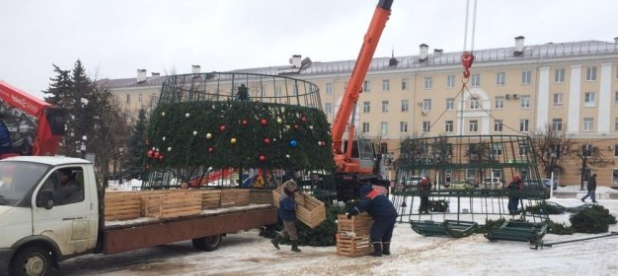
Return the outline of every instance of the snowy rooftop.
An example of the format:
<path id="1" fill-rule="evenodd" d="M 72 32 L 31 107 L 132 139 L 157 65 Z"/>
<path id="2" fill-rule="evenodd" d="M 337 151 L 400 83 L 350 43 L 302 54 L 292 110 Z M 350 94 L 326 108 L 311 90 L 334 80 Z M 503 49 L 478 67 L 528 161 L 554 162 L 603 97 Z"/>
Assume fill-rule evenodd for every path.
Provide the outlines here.
<path id="1" fill-rule="evenodd" d="M 474 51 L 475 59 L 475 65 L 479 63 L 533 61 L 541 59 L 545 60 L 558 59 L 566 57 L 589 56 L 597 56 L 611 54 L 618 54 L 618 44 L 614 43 L 594 40 L 560 43 L 553 43 L 525 46 L 522 55 L 514 55 L 515 48 L 511 47 L 487 49 Z M 229 72 L 277 75 L 282 74 L 294 76 L 301 76 L 352 72 L 356 60 L 342 60 L 344 61 L 312 62 L 300 68 L 293 68 L 289 65 L 254 68 L 238 69 Z M 407 69 L 408 68 L 428 68 L 442 66 L 460 65 L 462 52 L 446 52 L 442 53 L 433 53 L 428 55 L 427 59 L 421 62 L 418 55 L 394 57 L 399 61 L 396 66 L 389 66 L 390 57 L 374 57 L 370 66 L 370 71 Z M 138 83 L 137 78 L 107 79 L 99 80 L 108 88 L 144 87 L 161 86 L 167 76 L 155 76 L 146 78 L 146 81 Z"/>

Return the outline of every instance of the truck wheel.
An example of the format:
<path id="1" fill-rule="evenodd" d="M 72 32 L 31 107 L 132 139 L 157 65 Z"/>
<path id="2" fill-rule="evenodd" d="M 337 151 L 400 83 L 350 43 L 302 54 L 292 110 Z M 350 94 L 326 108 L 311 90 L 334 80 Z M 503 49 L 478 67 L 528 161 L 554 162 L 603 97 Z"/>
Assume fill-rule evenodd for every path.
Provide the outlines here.
<path id="1" fill-rule="evenodd" d="M 11 262 L 10 271 L 10 275 L 29 276 L 44 276 L 49 275 L 51 271 L 52 261 L 49 251 L 41 247 L 37 246 L 32 246 L 21 249 Z"/>
<path id="2" fill-rule="evenodd" d="M 192 242 L 195 249 L 203 251 L 213 251 L 217 249 L 220 245 L 222 238 L 222 234 L 206 237 L 193 239 Z"/>

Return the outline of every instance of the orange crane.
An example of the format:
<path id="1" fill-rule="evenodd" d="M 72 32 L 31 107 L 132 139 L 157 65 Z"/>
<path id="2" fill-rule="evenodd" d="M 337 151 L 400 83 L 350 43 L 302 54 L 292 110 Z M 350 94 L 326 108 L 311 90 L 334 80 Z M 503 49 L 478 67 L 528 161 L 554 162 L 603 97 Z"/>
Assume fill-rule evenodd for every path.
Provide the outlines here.
<path id="1" fill-rule="evenodd" d="M 339 200 L 347 200 L 353 198 L 356 193 L 355 188 L 361 183 L 385 185 L 375 173 L 375 155 L 373 143 L 368 140 L 354 140 L 354 123 L 355 117 L 353 113 L 362 90 L 362 86 L 376 49 L 380 38 L 391 13 L 392 0 L 380 0 L 375 10 L 353 70 L 331 129 L 333 143 L 332 147 L 336 166 L 337 192 Z M 351 115 L 353 120 L 350 124 L 347 145 L 344 145 L 343 138 L 346 126 L 350 120 Z"/>
<path id="2" fill-rule="evenodd" d="M 0 99 L 12 107 L 37 119 L 37 128 L 31 151 L 12 154 L 3 154 L 0 159 L 16 155 L 26 155 L 49 156 L 56 155 L 60 140 L 65 133 L 65 126 L 64 119 L 66 112 L 64 108 L 54 106 L 19 89 L 4 82 L 0 81 Z"/>

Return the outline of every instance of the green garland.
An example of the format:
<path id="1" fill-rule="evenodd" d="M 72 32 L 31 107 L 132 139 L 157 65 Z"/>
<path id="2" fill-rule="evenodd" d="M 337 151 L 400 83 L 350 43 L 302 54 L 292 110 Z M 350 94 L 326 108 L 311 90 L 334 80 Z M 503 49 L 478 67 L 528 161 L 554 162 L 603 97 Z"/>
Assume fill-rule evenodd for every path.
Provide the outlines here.
<path id="1" fill-rule="evenodd" d="M 155 168 L 163 166 L 168 167 L 182 167 L 201 166 L 212 167 L 216 169 L 229 167 L 240 168 L 271 168 L 291 170 L 333 170 L 334 162 L 330 146 L 332 142 L 330 135 L 329 125 L 325 116 L 319 109 L 298 106 L 244 101 L 235 101 L 221 102 L 206 101 L 202 102 L 178 103 L 161 103 L 152 114 L 148 132 L 150 153 L 158 151 L 163 156 L 161 160 L 154 158 L 147 158 L 149 163 Z"/>

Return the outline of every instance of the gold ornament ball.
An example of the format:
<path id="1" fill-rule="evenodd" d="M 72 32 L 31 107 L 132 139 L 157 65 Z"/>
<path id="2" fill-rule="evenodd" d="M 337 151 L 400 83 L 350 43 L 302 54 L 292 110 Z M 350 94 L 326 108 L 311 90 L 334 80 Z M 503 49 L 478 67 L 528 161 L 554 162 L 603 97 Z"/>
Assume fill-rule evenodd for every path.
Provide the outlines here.
<path id="1" fill-rule="evenodd" d="M 168 152 L 172 151 L 172 147 L 168 147 L 167 150 Z"/>
<path id="2" fill-rule="evenodd" d="M 282 119 L 278 117 L 277 119 L 277 123 L 282 123 Z"/>
<path id="3" fill-rule="evenodd" d="M 207 139 L 211 139 L 212 138 L 212 134 L 211 133 L 207 133 L 206 136 Z"/>
<path id="4" fill-rule="evenodd" d="M 162 111 L 161 116 L 165 116 L 166 114 L 167 113 L 163 112 Z"/>
<path id="5" fill-rule="evenodd" d="M 197 131 L 193 131 L 193 134 L 194 136 L 197 135 L 198 132 Z"/>
<path id="6" fill-rule="evenodd" d="M 236 144 L 237 142 L 236 138 L 231 138 L 230 142 L 232 143 L 230 144 Z"/>
<path id="7" fill-rule="evenodd" d="M 286 155 L 286 158 L 290 159 L 288 158 L 292 157 L 290 155 Z"/>

